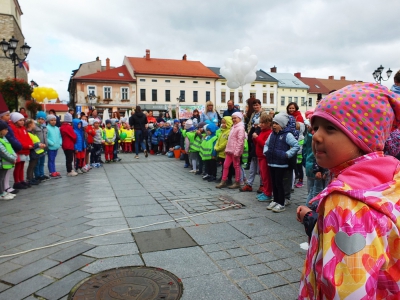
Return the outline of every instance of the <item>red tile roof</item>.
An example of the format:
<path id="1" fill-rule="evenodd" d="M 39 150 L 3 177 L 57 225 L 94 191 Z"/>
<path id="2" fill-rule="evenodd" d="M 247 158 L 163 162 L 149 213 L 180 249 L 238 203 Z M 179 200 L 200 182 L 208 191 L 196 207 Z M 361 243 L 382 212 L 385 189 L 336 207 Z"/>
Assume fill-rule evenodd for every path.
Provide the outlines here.
<path id="1" fill-rule="evenodd" d="M 97 80 L 116 81 L 123 81 L 134 82 L 137 80 L 133 78 L 132 78 L 125 65 L 119 67 L 106 70 L 83 76 L 73 78 L 75 79 L 90 80 Z M 123 76 L 119 75 L 123 73 Z"/>
<path id="2" fill-rule="evenodd" d="M 213 72 L 199 61 L 180 60 L 166 59 L 160 59 L 150 58 L 150 59 L 135 57 L 127 57 L 130 63 L 134 69 L 135 74 L 152 75 L 182 76 L 189 77 L 193 77 L 214 78 L 218 80 L 219 76 Z"/>
<path id="3" fill-rule="evenodd" d="M 47 104 L 42 104 L 46 111 L 50 111 L 48 110 L 53 109 L 57 112 L 67 112 L 68 110 L 68 106 L 66 104 L 54 103 L 45 103 Z"/>
<path id="4" fill-rule="evenodd" d="M 321 82 L 316 78 L 300 77 L 299 76 L 299 80 L 303 81 L 302 82 L 310 87 L 308 92 L 312 94 L 315 94 L 320 93 L 324 95 L 330 94 L 329 93 L 330 90 Z"/>
<path id="5" fill-rule="evenodd" d="M 337 79 L 323 79 L 319 78 L 318 80 L 324 84 L 329 90 L 329 91 L 334 90 L 338 90 L 348 85 L 350 85 L 358 83 L 360 81 L 353 80 L 355 81 L 341 79 L 335 80 Z"/>

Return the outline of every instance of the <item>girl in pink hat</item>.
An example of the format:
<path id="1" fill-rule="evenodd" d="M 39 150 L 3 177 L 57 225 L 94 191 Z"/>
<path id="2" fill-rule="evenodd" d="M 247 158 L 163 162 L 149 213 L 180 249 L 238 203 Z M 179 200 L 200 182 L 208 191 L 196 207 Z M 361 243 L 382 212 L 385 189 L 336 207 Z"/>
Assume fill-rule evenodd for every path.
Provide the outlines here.
<path id="1" fill-rule="evenodd" d="M 317 203 L 317 221 L 310 237 L 310 244 L 303 271 L 298 299 L 400 299 L 400 162 L 393 157 L 384 155 L 383 149 L 392 127 L 400 125 L 400 97 L 380 84 L 362 83 L 348 86 L 332 93 L 321 100 L 310 120 L 314 131 L 312 148 L 318 165 L 329 169 L 333 177 L 331 184 L 310 202 Z M 305 207 L 299 207 L 297 213 L 298 221 L 307 222 L 307 218 L 314 213 Z"/>

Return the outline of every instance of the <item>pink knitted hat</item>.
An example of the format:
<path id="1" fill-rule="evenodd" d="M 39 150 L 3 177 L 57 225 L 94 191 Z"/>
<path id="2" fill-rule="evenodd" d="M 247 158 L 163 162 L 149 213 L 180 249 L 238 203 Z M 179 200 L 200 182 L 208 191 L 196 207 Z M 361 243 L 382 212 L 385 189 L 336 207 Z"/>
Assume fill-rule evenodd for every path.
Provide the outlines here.
<path id="1" fill-rule="evenodd" d="M 311 118 L 312 124 L 316 116 L 321 117 L 331 122 L 341 130 L 361 149 L 366 153 L 383 150 L 386 141 L 393 127 L 398 127 L 400 124 L 400 95 L 391 92 L 386 87 L 379 84 L 365 83 L 360 83 L 347 86 L 326 96 L 317 106 Z"/>

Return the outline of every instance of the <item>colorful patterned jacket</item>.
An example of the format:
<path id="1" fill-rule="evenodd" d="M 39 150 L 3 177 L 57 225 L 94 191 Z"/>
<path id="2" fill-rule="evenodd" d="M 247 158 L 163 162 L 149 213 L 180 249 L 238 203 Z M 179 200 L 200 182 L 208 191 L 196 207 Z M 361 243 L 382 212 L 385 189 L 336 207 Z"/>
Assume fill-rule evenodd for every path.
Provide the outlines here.
<path id="1" fill-rule="evenodd" d="M 400 299 L 400 162 L 391 156 L 385 157 L 382 152 L 375 152 L 357 158 L 330 170 L 335 175 L 335 179 L 316 197 L 312 201 L 319 201 L 317 223 L 312 234 L 301 281 L 298 299 Z"/>

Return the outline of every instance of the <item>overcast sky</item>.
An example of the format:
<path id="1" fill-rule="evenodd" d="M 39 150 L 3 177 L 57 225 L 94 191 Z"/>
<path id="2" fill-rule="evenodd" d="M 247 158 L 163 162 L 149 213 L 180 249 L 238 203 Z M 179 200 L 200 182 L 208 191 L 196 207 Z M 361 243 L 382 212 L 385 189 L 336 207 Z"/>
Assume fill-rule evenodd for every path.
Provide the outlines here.
<path id="1" fill-rule="evenodd" d="M 151 57 L 160 58 L 181 59 L 185 53 L 189 60 L 197 60 L 208 66 L 221 67 L 227 57 L 232 57 L 235 49 L 249 46 L 259 60 L 257 68 L 267 70 L 276 65 L 279 72 L 301 72 L 302 76 L 326 78 L 330 75 L 355 80 L 372 81 L 372 73 L 380 64 L 395 71 L 400 70 L 400 31 L 399 22 L 400 0 L 377 0 L 287 0 L 283 1 L 269 0 L 223 0 L 213 1 L 175 0 L 171 1 L 159 0 L 144 1 L 130 0 L 70 0 L 66 1 L 44 0 L 19 0 L 23 12 L 22 27 L 25 40 L 32 48 L 28 58 L 31 70 L 28 80 L 35 80 L 39 85 L 56 89 L 62 99 L 68 100 L 67 86 L 72 70 L 77 69 L 81 63 L 92 61 L 99 56 L 104 66 L 107 56 L 111 61 L 111 65 L 116 67 L 122 65 L 124 56 L 143 57 L 146 49 L 151 49 Z M 392 77 L 387 85 L 392 85 Z"/>

